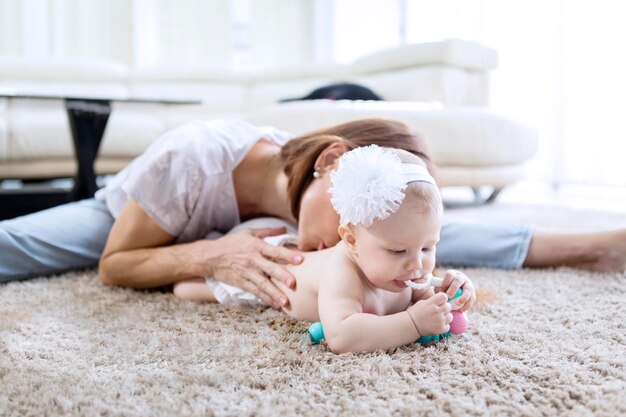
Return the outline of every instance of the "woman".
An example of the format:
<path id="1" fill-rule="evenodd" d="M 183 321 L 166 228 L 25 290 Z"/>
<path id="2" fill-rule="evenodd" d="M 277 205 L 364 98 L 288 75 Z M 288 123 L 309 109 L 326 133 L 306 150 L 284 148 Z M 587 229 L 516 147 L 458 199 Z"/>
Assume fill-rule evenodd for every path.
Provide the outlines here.
<path id="1" fill-rule="evenodd" d="M 338 243 L 338 218 L 329 200 L 329 172 L 341 154 L 356 147 L 373 144 L 407 150 L 429 161 L 423 142 L 400 122 L 377 119 L 366 119 L 320 130 L 288 141 L 289 135 L 272 128 L 258 128 L 242 121 L 191 122 L 166 133 L 116 176 L 92 199 L 65 205 L 0 223 L 0 282 L 26 278 L 99 265 L 100 278 L 107 284 L 136 288 L 158 287 L 190 278 L 208 275 L 254 294 L 273 307 L 283 306 L 288 300 L 267 278 L 272 277 L 293 288 L 295 280 L 280 264 L 298 264 L 302 258 L 296 251 L 274 247 L 263 242 L 262 237 L 283 233 L 282 229 L 249 230 L 211 240 L 203 239 L 209 231 L 225 232 L 244 220 L 262 216 L 272 216 L 298 223 L 298 249 L 303 250 L 323 249 Z M 622 270 L 626 262 L 626 230 L 575 235 L 534 233 L 527 227 L 459 224 L 444 224 L 438 251 L 441 264 L 514 268 L 524 265 L 540 267 L 566 265 L 597 270 Z"/>

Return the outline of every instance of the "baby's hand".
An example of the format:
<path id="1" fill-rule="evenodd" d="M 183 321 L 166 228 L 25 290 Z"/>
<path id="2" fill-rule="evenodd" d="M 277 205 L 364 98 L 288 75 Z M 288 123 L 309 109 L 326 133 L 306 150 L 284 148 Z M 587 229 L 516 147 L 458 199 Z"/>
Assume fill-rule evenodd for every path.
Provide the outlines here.
<path id="1" fill-rule="evenodd" d="M 450 303 L 447 302 L 447 298 L 443 292 L 432 296 L 426 300 L 419 301 L 407 309 L 413 320 L 417 330 L 420 336 L 427 336 L 444 333 L 448 332 L 450 328 L 449 324 L 452 320 L 451 308 Z"/>
<path id="2" fill-rule="evenodd" d="M 445 291 L 445 293 L 449 298 L 453 297 L 459 288 L 463 290 L 463 294 L 458 298 L 450 302 L 455 303 L 455 307 L 458 307 L 459 312 L 466 312 L 473 306 L 476 300 L 475 288 L 470 279 L 463 273 L 457 270 L 448 270 L 445 274 L 441 288 Z"/>

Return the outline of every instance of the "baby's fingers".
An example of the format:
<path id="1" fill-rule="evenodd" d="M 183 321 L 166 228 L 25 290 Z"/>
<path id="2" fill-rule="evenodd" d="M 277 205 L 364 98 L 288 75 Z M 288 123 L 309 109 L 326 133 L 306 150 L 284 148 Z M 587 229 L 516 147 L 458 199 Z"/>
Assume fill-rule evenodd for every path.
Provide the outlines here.
<path id="1" fill-rule="evenodd" d="M 474 293 L 469 293 L 469 291 L 467 296 L 465 293 L 458 299 L 453 301 L 454 302 L 458 302 L 458 307 L 459 305 L 458 311 L 462 312 L 466 312 L 472 308 L 476 301 L 476 297 Z"/>
<path id="2" fill-rule="evenodd" d="M 457 299 L 453 301 L 460 311 L 463 312 L 468 311 L 474 304 L 476 300 L 476 294 L 475 289 L 472 282 L 468 279 L 461 287 L 463 292 L 461 296 Z"/>
<path id="3" fill-rule="evenodd" d="M 472 294 L 470 292 L 466 292 L 464 291 L 462 295 L 456 299 L 450 301 L 453 305 L 455 309 L 457 309 L 462 312 L 466 310 L 470 308 L 466 306 L 466 305 L 471 298 Z"/>
<path id="4" fill-rule="evenodd" d="M 448 302 L 448 298 L 445 293 L 437 293 L 432 296 L 428 299 L 437 306 L 442 306 L 446 304 Z"/>
<path id="5" fill-rule="evenodd" d="M 445 275 L 444 280 L 443 288 L 446 288 L 446 284 L 447 286 L 446 293 L 450 299 L 452 298 L 468 279 L 462 272 L 455 270 L 448 270 Z"/>

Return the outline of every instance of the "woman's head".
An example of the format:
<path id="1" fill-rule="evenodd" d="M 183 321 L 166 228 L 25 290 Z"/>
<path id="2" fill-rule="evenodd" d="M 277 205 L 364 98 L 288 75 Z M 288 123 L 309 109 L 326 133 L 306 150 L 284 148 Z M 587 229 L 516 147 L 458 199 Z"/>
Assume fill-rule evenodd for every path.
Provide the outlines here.
<path id="1" fill-rule="evenodd" d="M 414 133 L 403 122 L 381 119 L 363 119 L 323 129 L 294 138 L 282 147 L 281 154 L 288 180 L 288 193 L 292 213 L 299 223 L 299 249 L 304 250 L 313 250 L 332 246 L 340 240 L 337 231 L 339 219 L 330 202 L 328 191 L 330 184 L 329 174 L 335 167 L 339 158 L 346 152 L 355 148 L 374 144 L 385 147 L 401 149 L 420 157 L 426 165 L 430 173 L 434 176 L 434 168 L 424 141 L 420 136 Z"/>

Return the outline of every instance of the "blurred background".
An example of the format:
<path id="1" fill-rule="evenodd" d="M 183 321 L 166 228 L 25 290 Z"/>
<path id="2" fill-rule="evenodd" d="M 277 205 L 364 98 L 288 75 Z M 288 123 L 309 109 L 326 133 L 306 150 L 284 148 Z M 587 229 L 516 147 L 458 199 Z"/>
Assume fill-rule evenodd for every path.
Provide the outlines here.
<path id="1" fill-rule="evenodd" d="M 362 55 L 397 45 L 457 38 L 478 42 L 497 50 L 500 64 L 491 74 L 490 108 L 519 120 L 536 130 L 540 143 L 538 152 L 528 166 L 527 180 L 551 189 L 590 189 L 584 196 L 621 195 L 626 213 L 626 134 L 623 121 L 626 115 L 626 49 L 623 44 L 626 34 L 626 3 L 607 0 L 529 0 L 525 1 L 477 0 L 200 0 L 0 0 L 0 56 L 58 60 L 70 58 L 96 58 L 118 61 L 134 69 L 170 69 L 182 71 L 219 70 L 244 71 L 350 62 Z"/>

